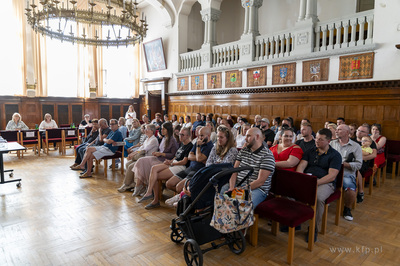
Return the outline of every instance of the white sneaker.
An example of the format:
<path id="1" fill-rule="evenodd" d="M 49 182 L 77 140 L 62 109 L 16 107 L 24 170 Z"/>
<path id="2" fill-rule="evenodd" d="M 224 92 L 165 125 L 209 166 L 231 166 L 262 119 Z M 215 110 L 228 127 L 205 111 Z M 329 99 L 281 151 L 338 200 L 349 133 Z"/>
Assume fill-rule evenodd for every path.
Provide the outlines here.
<path id="1" fill-rule="evenodd" d="M 171 206 L 171 207 L 175 205 L 173 204 L 178 202 L 180 198 L 180 194 L 178 194 L 166 200 L 165 203 L 166 204 L 169 206 Z"/>
<path id="2" fill-rule="evenodd" d="M 128 186 L 124 184 L 118 189 L 118 192 L 122 193 L 127 191 L 133 188 L 135 187 L 130 185 Z"/>

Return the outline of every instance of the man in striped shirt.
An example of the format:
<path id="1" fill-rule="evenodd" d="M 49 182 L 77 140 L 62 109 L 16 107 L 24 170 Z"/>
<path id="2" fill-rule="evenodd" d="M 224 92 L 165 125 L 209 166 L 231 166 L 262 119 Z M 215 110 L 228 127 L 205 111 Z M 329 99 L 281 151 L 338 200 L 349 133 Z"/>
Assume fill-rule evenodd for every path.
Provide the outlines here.
<path id="1" fill-rule="evenodd" d="M 253 174 L 249 178 L 252 194 L 253 208 L 266 199 L 271 186 L 271 180 L 275 167 L 275 162 L 274 157 L 271 151 L 263 145 L 264 136 L 259 128 L 253 127 L 246 132 L 246 146 L 238 154 L 235 162 L 234 167 L 249 166 L 254 168 Z M 232 174 L 229 184 L 229 190 L 232 191 L 239 182 L 247 175 L 248 171 L 240 171 L 242 172 Z M 243 183 L 246 184 L 247 180 Z"/>

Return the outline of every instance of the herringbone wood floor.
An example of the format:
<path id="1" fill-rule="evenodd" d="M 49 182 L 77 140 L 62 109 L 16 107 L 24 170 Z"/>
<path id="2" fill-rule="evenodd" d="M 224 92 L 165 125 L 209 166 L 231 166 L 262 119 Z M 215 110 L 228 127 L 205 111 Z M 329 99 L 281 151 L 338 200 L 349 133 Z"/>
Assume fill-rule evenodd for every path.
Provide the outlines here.
<path id="1" fill-rule="evenodd" d="M 108 178 L 104 178 L 101 171 L 96 177 L 89 179 L 79 179 L 77 172 L 69 170 L 69 166 L 73 161 L 72 150 L 68 148 L 66 157 L 53 150 L 49 156 L 36 157 L 31 151 L 21 160 L 14 154 L 5 155 L 5 167 L 15 169 L 15 178 L 22 178 L 22 188 L 17 190 L 15 183 L 0 185 L 0 202 L 1 206 L 0 227 L 0 265 L 184 265 L 183 244 L 177 245 L 170 241 L 170 221 L 175 217 L 174 210 L 163 205 L 160 209 L 148 211 L 143 208 L 144 204 L 137 203 L 138 198 L 132 198 L 130 193 L 118 193 L 116 189 L 120 186 L 123 178 L 119 172 L 109 173 Z M 353 211 L 354 221 L 350 222 L 341 219 L 339 227 L 334 225 L 334 203 L 329 209 L 327 235 L 320 235 L 313 252 L 309 252 L 304 239 L 307 227 L 303 225 L 302 231 L 296 233 L 294 257 L 294 265 L 398 265 L 400 260 L 400 179 L 393 180 L 389 178 L 382 187 L 374 190 L 373 196 L 366 196 L 365 201 Z M 287 235 L 281 232 L 276 238 L 270 232 L 266 220 L 260 220 L 259 245 L 255 248 L 248 245 L 245 252 L 239 256 L 232 254 L 226 246 L 209 252 L 204 255 L 205 265 L 281 265 L 286 263 Z M 336 248 L 352 248 L 344 252 L 339 252 Z"/>

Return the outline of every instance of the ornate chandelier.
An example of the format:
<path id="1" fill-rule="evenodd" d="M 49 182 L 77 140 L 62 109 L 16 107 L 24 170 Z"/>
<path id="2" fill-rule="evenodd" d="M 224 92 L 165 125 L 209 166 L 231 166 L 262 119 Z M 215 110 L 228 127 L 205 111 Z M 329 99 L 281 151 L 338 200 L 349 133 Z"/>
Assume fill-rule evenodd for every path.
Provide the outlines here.
<path id="1" fill-rule="evenodd" d="M 38 5 L 35 4 L 35 0 L 32 0 L 29 6 L 29 0 L 27 0 L 26 14 L 28 23 L 32 26 L 33 30 L 53 38 L 65 41 L 87 45 L 102 46 L 115 46 L 128 45 L 142 42 L 147 33 L 147 20 L 144 14 L 138 20 L 137 8 L 138 4 L 136 0 L 101 0 L 88 0 L 88 6 L 87 10 L 79 9 L 77 7 L 78 0 L 40 0 Z M 106 10 L 99 11 L 100 5 L 104 5 Z M 119 15 L 117 15 L 117 7 L 121 10 Z M 58 19 L 58 28 L 56 22 Z M 97 9 L 95 5 L 99 5 Z"/>

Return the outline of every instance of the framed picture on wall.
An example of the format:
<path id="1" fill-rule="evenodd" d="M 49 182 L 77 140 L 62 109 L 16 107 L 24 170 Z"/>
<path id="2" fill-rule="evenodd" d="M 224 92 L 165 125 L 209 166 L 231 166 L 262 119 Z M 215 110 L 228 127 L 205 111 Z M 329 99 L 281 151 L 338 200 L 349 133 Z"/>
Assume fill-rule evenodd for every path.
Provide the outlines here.
<path id="1" fill-rule="evenodd" d="M 147 67 L 147 71 L 150 72 L 164 70 L 167 68 L 164 54 L 163 47 L 162 38 L 158 38 L 158 39 L 144 43 L 143 44 Z"/>

